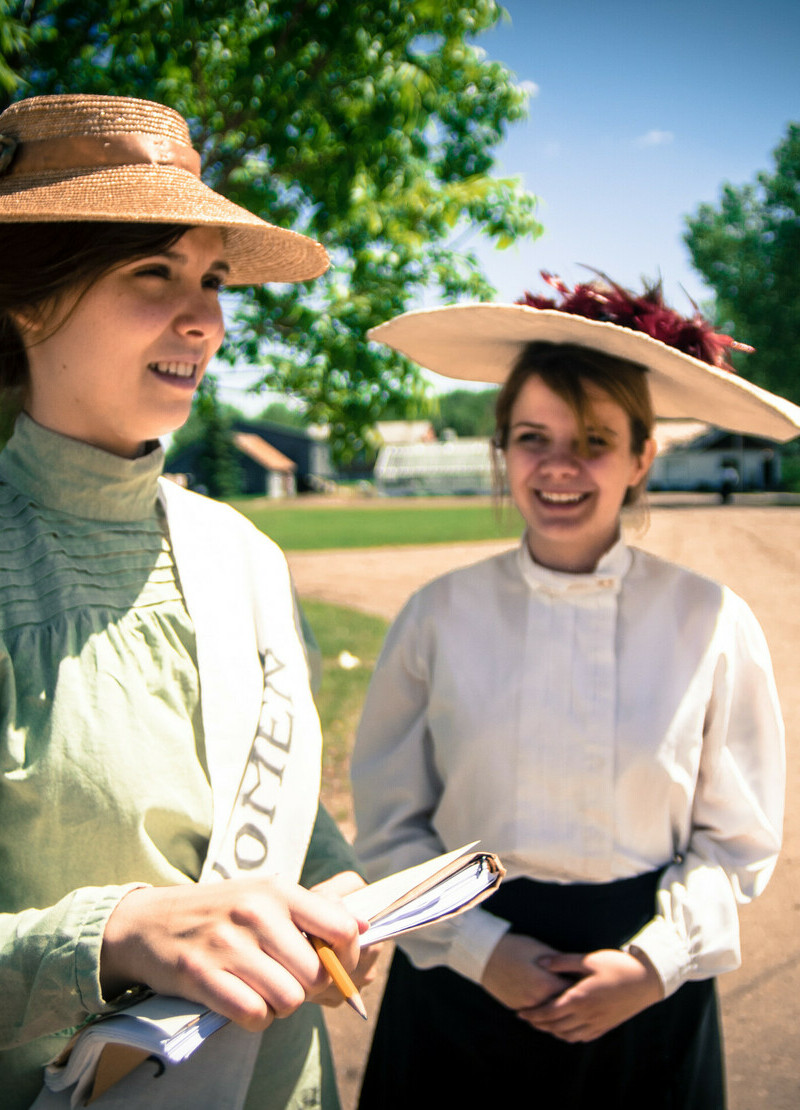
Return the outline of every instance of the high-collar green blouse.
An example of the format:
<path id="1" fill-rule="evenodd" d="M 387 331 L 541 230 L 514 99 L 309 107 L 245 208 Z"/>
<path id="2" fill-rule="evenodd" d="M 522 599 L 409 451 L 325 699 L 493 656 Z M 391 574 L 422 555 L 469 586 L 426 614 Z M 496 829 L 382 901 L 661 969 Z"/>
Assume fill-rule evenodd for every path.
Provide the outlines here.
<path id="1" fill-rule="evenodd" d="M 133 881 L 163 885 L 197 880 L 205 857 L 212 817 L 211 790 L 204 766 L 200 696 L 193 627 L 183 600 L 157 491 L 164 456 L 160 447 L 131 462 L 42 428 L 23 414 L 0 458 L 0 912 L 19 916 L 0 929 L 4 1004 L 0 1005 L 0 1045 L 26 1042 L 23 1048 L 0 1053 L 0 1087 L 11 1092 L 53 1039 L 29 1040 L 52 1025 L 31 999 L 48 997 L 30 960 L 36 945 L 18 943 L 26 927 L 43 933 L 42 945 L 75 946 L 75 987 L 52 983 L 51 1014 L 63 999 L 65 1024 L 74 1015 L 76 994 L 93 1010 L 97 954 L 105 921 L 124 887 Z M 46 914 L 23 914 L 31 908 L 55 907 Z"/>
<path id="2" fill-rule="evenodd" d="M 164 454 L 159 447 L 135 461 L 122 459 L 47 430 L 23 415 L 0 458 L 0 1089 L 3 1108 L 25 1110 L 41 1087 L 42 1064 L 63 1048 L 66 1027 L 107 1008 L 99 987 L 99 956 L 105 922 L 125 891 L 140 883 L 159 885 L 196 881 L 205 860 L 212 821 L 212 797 L 206 769 L 195 631 L 185 604 L 158 489 Z M 290 1018 L 273 1024 L 263 1040 L 244 1110 L 337 1106 L 336 1085 L 319 1006 L 305 1005 Z M 319 810 L 301 880 L 306 886 L 354 866 L 353 853 L 323 809 Z"/>

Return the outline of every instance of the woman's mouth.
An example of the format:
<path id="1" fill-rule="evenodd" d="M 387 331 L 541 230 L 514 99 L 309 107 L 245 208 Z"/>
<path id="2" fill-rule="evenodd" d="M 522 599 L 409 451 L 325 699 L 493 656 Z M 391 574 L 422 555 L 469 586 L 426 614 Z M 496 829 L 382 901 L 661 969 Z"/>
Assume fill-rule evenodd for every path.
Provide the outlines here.
<path id="1" fill-rule="evenodd" d="M 575 505 L 580 503 L 589 498 L 589 492 L 561 492 L 541 490 L 536 490 L 535 492 L 538 499 L 548 505 L 560 506 L 563 505 Z"/>
<path id="2" fill-rule="evenodd" d="M 149 368 L 161 377 L 185 380 L 194 378 L 197 371 L 197 363 L 174 360 L 168 361 L 154 362 L 149 364 Z"/>

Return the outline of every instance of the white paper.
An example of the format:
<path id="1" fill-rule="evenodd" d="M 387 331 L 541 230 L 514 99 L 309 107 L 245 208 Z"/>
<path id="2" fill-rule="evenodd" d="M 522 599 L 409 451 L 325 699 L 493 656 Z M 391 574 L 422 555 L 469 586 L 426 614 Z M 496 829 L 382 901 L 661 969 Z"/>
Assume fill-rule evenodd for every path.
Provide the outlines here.
<path id="1" fill-rule="evenodd" d="M 454 851 L 439 856 L 372 883 L 344 897 L 343 900 L 352 913 L 368 920 L 379 914 L 388 906 L 407 894 L 417 886 L 460 857 L 475 848 L 478 842 L 474 842 Z"/>
<path id="2" fill-rule="evenodd" d="M 94 1023 L 86 1028 L 77 1040 L 65 1066 L 48 1066 L 45 1072 L 45 1081 L 48 1088 L 54 1091 L 64 1090 L 76 1083 L 76 1089 L 72 1096 L 72 1105 L 78 1105 L 88 1094 L 104 1047 L 108 1044 L 121 1044 L 141 1049 L 169 1063 L 178 1063 L 186 1059 L 213 1033 L 226 1023 L 227 1019 L 205 1007 L 188 1002 L 184 999 L 154 995 L 125 1010 Z"/>
<path id="3" fill-rule="evenodd" d="M 496 883 L 496 873 L 484 858 L 464 863 L 463 869 L 457 871 L 424 895 L 414 899 L 411 904 L 399 907 L 387 914 L 380 914 L 360 939 L 362 947 L 427 925 L 455 911 L 471 900 L 480 892 Z"/>

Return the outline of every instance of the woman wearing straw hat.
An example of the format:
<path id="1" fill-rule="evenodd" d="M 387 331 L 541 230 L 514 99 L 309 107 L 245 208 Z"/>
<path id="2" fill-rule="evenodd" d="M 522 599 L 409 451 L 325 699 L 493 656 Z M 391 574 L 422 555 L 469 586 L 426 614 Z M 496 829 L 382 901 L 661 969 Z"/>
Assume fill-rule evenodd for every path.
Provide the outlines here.
<path id="1" fill-rule="evenodd" d="M 620 509 L 638 498 L 654 455 L 653 414 L 690 417 L 782 440 L 800 430 L 800 409 L 738 379 L 721 365 L 726 341 L 699 319 L 683 320 L 664 306 L 657 290 L 639 299 L 612 284 L 561 290 L 561 304 L 533 297 L 521 305 L 462 305 L 402 315 L 371 334 L 429 369 L 453 377 L 500 383 L 495 444 L 526 530 L 520 548 L 437 579 L 412 597 L 390 631 L 370 687 L 352 761 L 359 853 L 368 873 L 381 874 L 477 838 L 502 856 L 509 875 L 497 895 L 456 922 L 403 938 L 392 966 L 362 1090 L 361 1109 L 515 1104 L 584 1108 L 602 1101 L 620 1110 L 646 1107 L 715 1110 L 725 1103 L 714 977 L 739 964 L 737 905 L 759 894 L 771 874 L 780 842 L 784 783 L 783 727 L 767 649 L 751 611 L 726 588 L 628 546 L 621 537 Z"/>
<path id="2" fill-rule="evenodd" d="M 0 382 L 4 412 L 16 416 L 13 435 L 0 457 L 0 851 L 3 861 L 0 912 L 0 1100 L 6 1110 L 28 1107 L 42 1087 L 42 1070 L 87 1016 L 112 1012 L 143 987 L 202 1003 L 233 1020 L 180 1068 L 139 1067 L 96 1105 L 224 1107 L 337 1106 L 335 1086 L 319 1007 L 300 1005 L 330 983 L 305 933 L 329 942 L 350 969 L 356 964 L 358 923 L 335 896 L 359 885 L 350 850 L 318 803 L 321 740 L 288 570 L 277 548 L 233 511 L 161 480 L 163 453 L 156 438 L 184 423 L 202 375 L 223 338 L 220 285 L 309 280 L 326 270 L 328 256 L 318 243 L 266 223 L 203 186 L 185 120 L 168 108 L 136 99 L 71 95 L 23 100 L 0 114 Z"/>

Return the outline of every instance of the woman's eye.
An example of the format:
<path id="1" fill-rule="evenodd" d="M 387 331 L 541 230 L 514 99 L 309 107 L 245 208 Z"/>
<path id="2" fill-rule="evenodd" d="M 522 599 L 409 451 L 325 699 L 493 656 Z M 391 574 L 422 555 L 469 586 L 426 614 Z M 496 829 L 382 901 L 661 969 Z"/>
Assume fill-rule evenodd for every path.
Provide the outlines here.
<path id="1" fill-rule="evenodd" d="M 151 276 L 168 279 L 170 275 L 168 266 L 161 264 L 150 264 L 136 271 L 138 276 Z"/>
<path id="2" fill-rule="evenodd" d="M 224 281 L 218 276 L 214 274 L 208 276 L 204 279 L 203 284 L 204 288 L 220 291 L 224 288 Z"/>
<path id="3" fill-rule="evenodd" d="M 587 438 L 587 441 L 590 448 L 594 450 L 602 450 L 608 447 L 608 440 L 602 436 L 590 434 Z"/>

